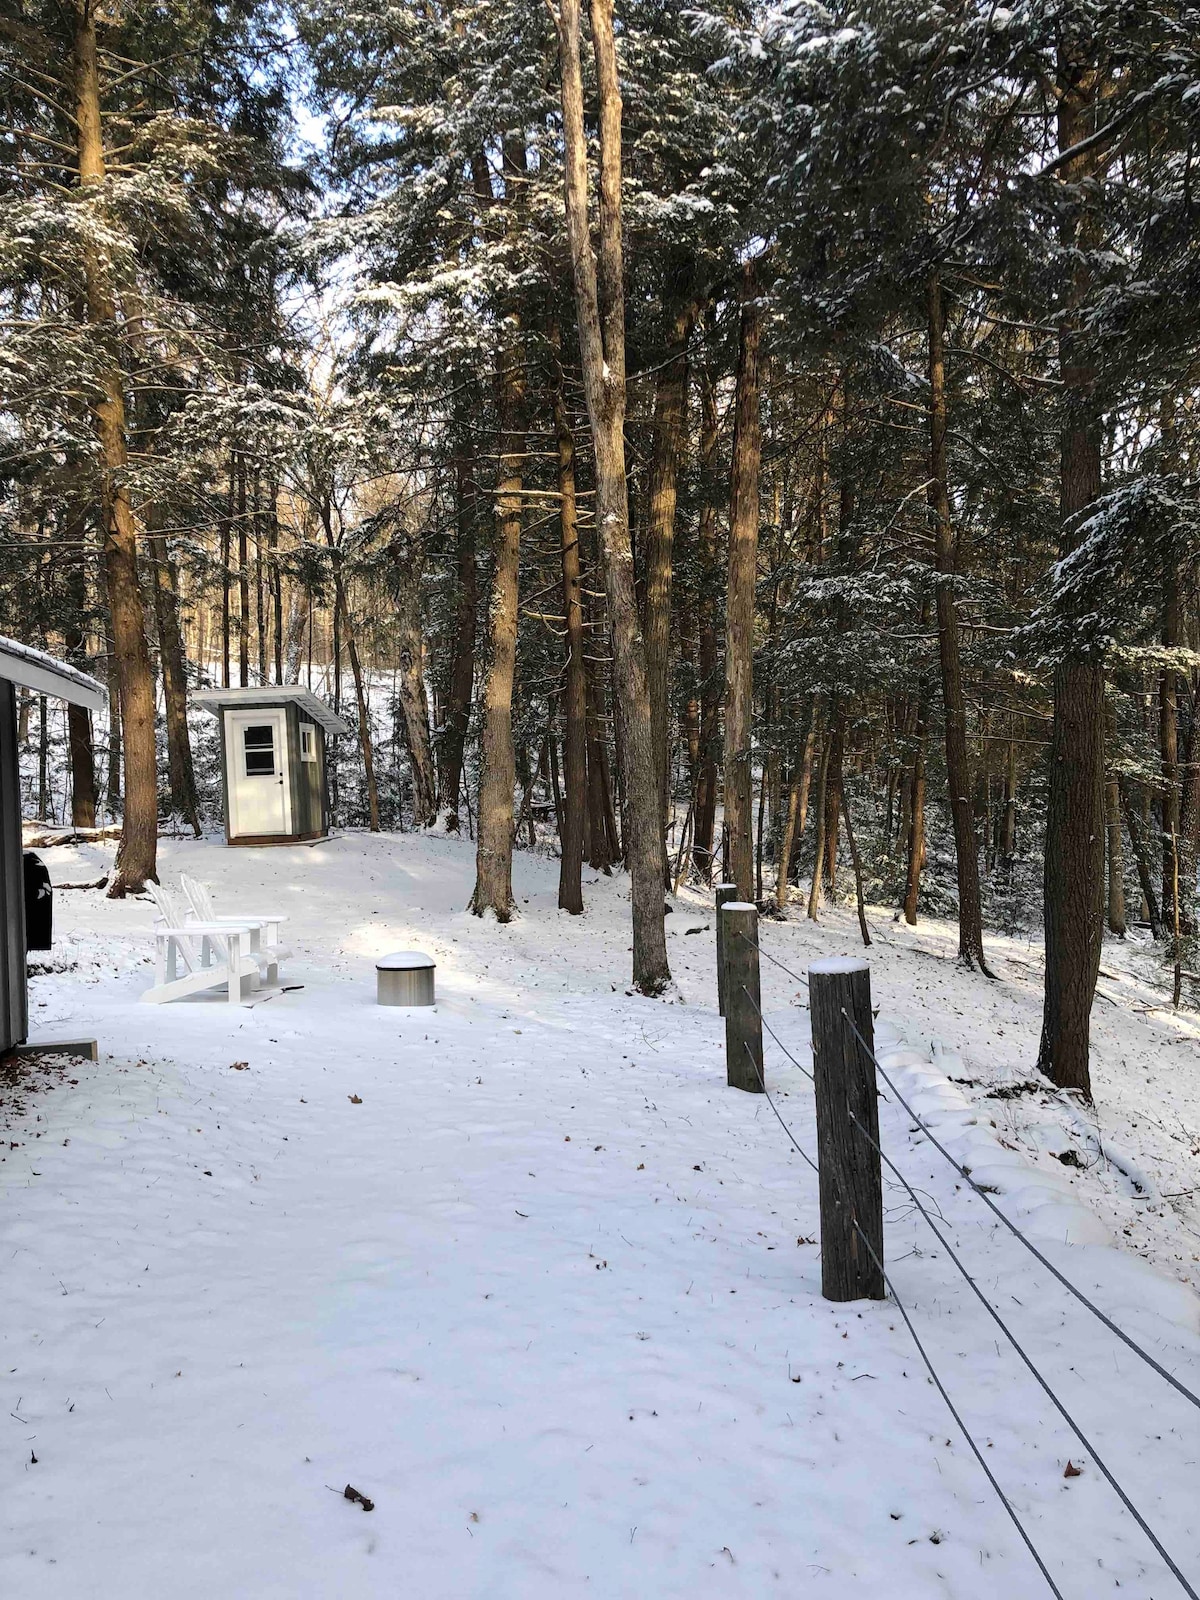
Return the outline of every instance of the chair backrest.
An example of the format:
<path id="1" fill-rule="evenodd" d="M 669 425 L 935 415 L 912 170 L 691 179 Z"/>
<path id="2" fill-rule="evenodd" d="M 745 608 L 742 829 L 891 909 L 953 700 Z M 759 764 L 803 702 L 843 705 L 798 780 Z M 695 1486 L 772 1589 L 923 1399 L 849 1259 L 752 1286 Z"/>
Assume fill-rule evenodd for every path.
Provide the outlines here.
<path id="1" fill-rule="evenodd" d="M 159 914 L 159 920 L 168 926 L 179 926 L 182 921 L 171 895 L 162 884 L 151 880 L 146 883 L 146 888 Z"/>
<path id="2" fill-rule="evenodd" d="M 214 921 L 214 912 L 211 895 L 206 885 L 186 875 L 181 875 L 181 885 L 191 908 L 198 920 L 209 922 Z"/>

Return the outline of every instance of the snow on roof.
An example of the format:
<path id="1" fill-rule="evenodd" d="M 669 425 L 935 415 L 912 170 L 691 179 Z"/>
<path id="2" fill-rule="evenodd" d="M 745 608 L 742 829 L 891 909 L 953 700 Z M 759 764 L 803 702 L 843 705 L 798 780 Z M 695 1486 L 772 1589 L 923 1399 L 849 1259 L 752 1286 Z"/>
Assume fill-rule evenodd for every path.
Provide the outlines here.
<path id="1" fill-rule="evenodd" d="M 293 704 L 332 736 L 350 732 L 349 726 L 324 703 L 306 689 L 297 685 L 257 685 L 238 688 L 223 688 L 200 691 L 191 695 L 192 702 L 215 715 L 224 709 Z"/>
<path id="2" fill-rule="evenodd" d="M 0 636 L 0 678 L 36 692 L 49 695 L 95 710 L 101 709 L 107 702 L 107 692 L 97 680 L 46 652 L 7 637 Z"/>

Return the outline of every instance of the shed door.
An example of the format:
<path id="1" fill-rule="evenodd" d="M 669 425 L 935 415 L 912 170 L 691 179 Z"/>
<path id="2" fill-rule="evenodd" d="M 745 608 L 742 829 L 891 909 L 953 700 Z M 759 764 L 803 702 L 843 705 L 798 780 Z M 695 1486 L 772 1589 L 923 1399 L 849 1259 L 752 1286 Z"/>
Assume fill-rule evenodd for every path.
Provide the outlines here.
<path id="1" fill-rule="evenodd" d="M 227 712 L 226 747 L 231 813 L 231 833 L 236 837 L 251 837 L 292 833 L 286 718 L 283 708 Z"/>

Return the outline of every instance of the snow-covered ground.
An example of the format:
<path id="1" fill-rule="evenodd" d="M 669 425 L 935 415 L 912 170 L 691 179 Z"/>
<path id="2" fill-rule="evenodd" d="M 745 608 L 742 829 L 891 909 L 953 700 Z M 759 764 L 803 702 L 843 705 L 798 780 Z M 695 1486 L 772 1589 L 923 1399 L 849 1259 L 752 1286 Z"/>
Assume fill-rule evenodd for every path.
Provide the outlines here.
<path id="1" fill-rule="evenodd" d="M 19 1103 L 0 1085 L 7 1140 L 0 1165 L 1 1595 L 53 1600 L 543 1600 L 576 1596 L 1002 1600 L 1048 1592 L 929 1381 L 894 1303 L 835 1306 L 820 1299 L 815 1182 L 761 1098 L 726 1089 L 708 903 L 685 895 L 667 924 L 679 993 L 666 1003 L 629 994 L 626 882 L 591 882 L 582 920 L 555 911 L 556 864 L 518 855 L 519 918 L 505 929 L 466 915 L 474 858 L 465 840 L 351 835 L 311 849 L 227 850 L 215 842 L 163 841 L 165 882 L 188 870 L 211 884 L 221 907 L 287 911 L 293 990 L 236 1010 L 216 1000 L 144 1008 L 152 907 L 75 889 L 57 895 L 56 969 L 32 982 L 36 1034 L 99 1037 L 102 1054 Z M 1037 951 L 997 944 L 998 985 L 959 972 L 946 927 L 902 928 L 879 918 L 872 976 L 885 1064 L 913 1105 L 1055 1262 L 1192 1389 L 1200 1391 L 1200 1306 L 1193 1291 L 1200 1216 L 1191 1199 L 1200 1117 L 1200 1058 L 1194 1021 L 1140 1012 L 1134 978 L 1102 979 L 1114 1002 L 1097 1006 L 1097 1121 L 1046 1091 L 990 1095 L 1029 1080 L 1038 1022 Z M 1064 1595 L 1163 1600 L 1180 1591 L 898 1189 L 886 1191 L 888 1270 L 936 1364 Z M 946 1219 L 956 1247 L 1185 1571 L 1200 1576 L 1200 1530 L 1194 1512 L 1200 1417 L 1069 1297 L 1003 1232 L 890 1096 L 881 1103 L 882 1144 Z M 421 1013 L 375 1007 L 372 957 L 415 945 L 437 956 L 439 1006 Z M 812 956 L 855 950 L 857 929 L 838 911 L 820 925 L 763 923 L 762 944 L 798 973 Z M 767 1019 L 802 1062 L 809 1046 L 803 988 L 768 962 L 762 969 Z M 767 1077 L 801 1144 L 816 1148 L 809 1085 L 768 1039 Z M 95 879 L 111 859 L 104 846 L 47 850 L 56 882 Z M 375 1502 L 369 1513 L 342 1495 L 348 1483 Z"/>

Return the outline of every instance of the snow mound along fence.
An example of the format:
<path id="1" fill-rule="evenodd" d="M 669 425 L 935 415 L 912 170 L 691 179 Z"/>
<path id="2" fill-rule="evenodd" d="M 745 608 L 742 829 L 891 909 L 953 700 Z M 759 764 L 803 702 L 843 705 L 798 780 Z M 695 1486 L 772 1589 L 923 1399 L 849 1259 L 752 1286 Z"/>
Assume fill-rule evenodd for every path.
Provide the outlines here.
<path id="1" fill-rule="evenodd" d="M 1020 1154 L 1003 1146 L 947 1073 L 962 1060 L 934 1038 L 926 1055 L 909 1047 L 886 1020 L 874 1026 L 875 1046 L 861 1030 L 870 1028 L 869 964 L 857 957 L 852 961 L 825 961 L 809 969 L 814 978 L 865 974 L 867 1011 L 857 1007 L 861 1028 L 846 1003 L 836 1018 L 814 1016 L 814 1030 L 840 1027 L 843 1036 L 835 1042 L 845 1062 L 859 1052 L 927 1141 L 1007 1230 L 1074 1299 L 1193 1407 L 1200 1409 L 1200 1397 L 1171 1373 L 1051 1261 L 1034 1238 L 1046 1244 L 1109 1245 L 1108 1234 L 1061 1180 L 1035 1171 Z M 858 1137 L 858 1159 L 874 1163 L 876 1186 L 880 1187 L 884 1166 L 939 1242 L 941 1248 L 1189 1599 L 1200 1600 L 1194 1587 L 950 1242 L 944 1224 L 882 1147 L 874 1131 L 848 1107 L 843 1110 Z M 1051 1593 L 1061 1600 L 1061 1591 L 955 1405 L 885 1267 L 881 1250 L 853 1216 L 850 1223 L 903 1319 L 931 1379 Z M 763 1015 L 759 1001 L 758 958 L 763 955 L 812 994 L 810 982 L 760 946 L 756 917 L 750 927 L 737 930 L 741 961 L 727 964 L 724 989 L 728 1006 L 731 982 L 741 983 L 741 998 L 754 1016 L 759 1035 L 757 1053 L 726 1022 L 731 1082 L 735 1082 L 732 1055 L 761 1058 L 761 1029 L 765 1029 L 782 1053 L 816 1087 L 815 1075 L 794 1056 Z M 776 1105 L 760 1067 L 756 1087 L 765 1094 L 790 1143 L 820 1177 L 819 1163 L 803 1148 Z M 1006 1197 L 1008 1210 L 996 1203 L 993 1194 Z M 743 981 L 748 958 L 752 970 L 749 982 Z M 829 1040 L 814 1039 L 814 1052 Z"/>

